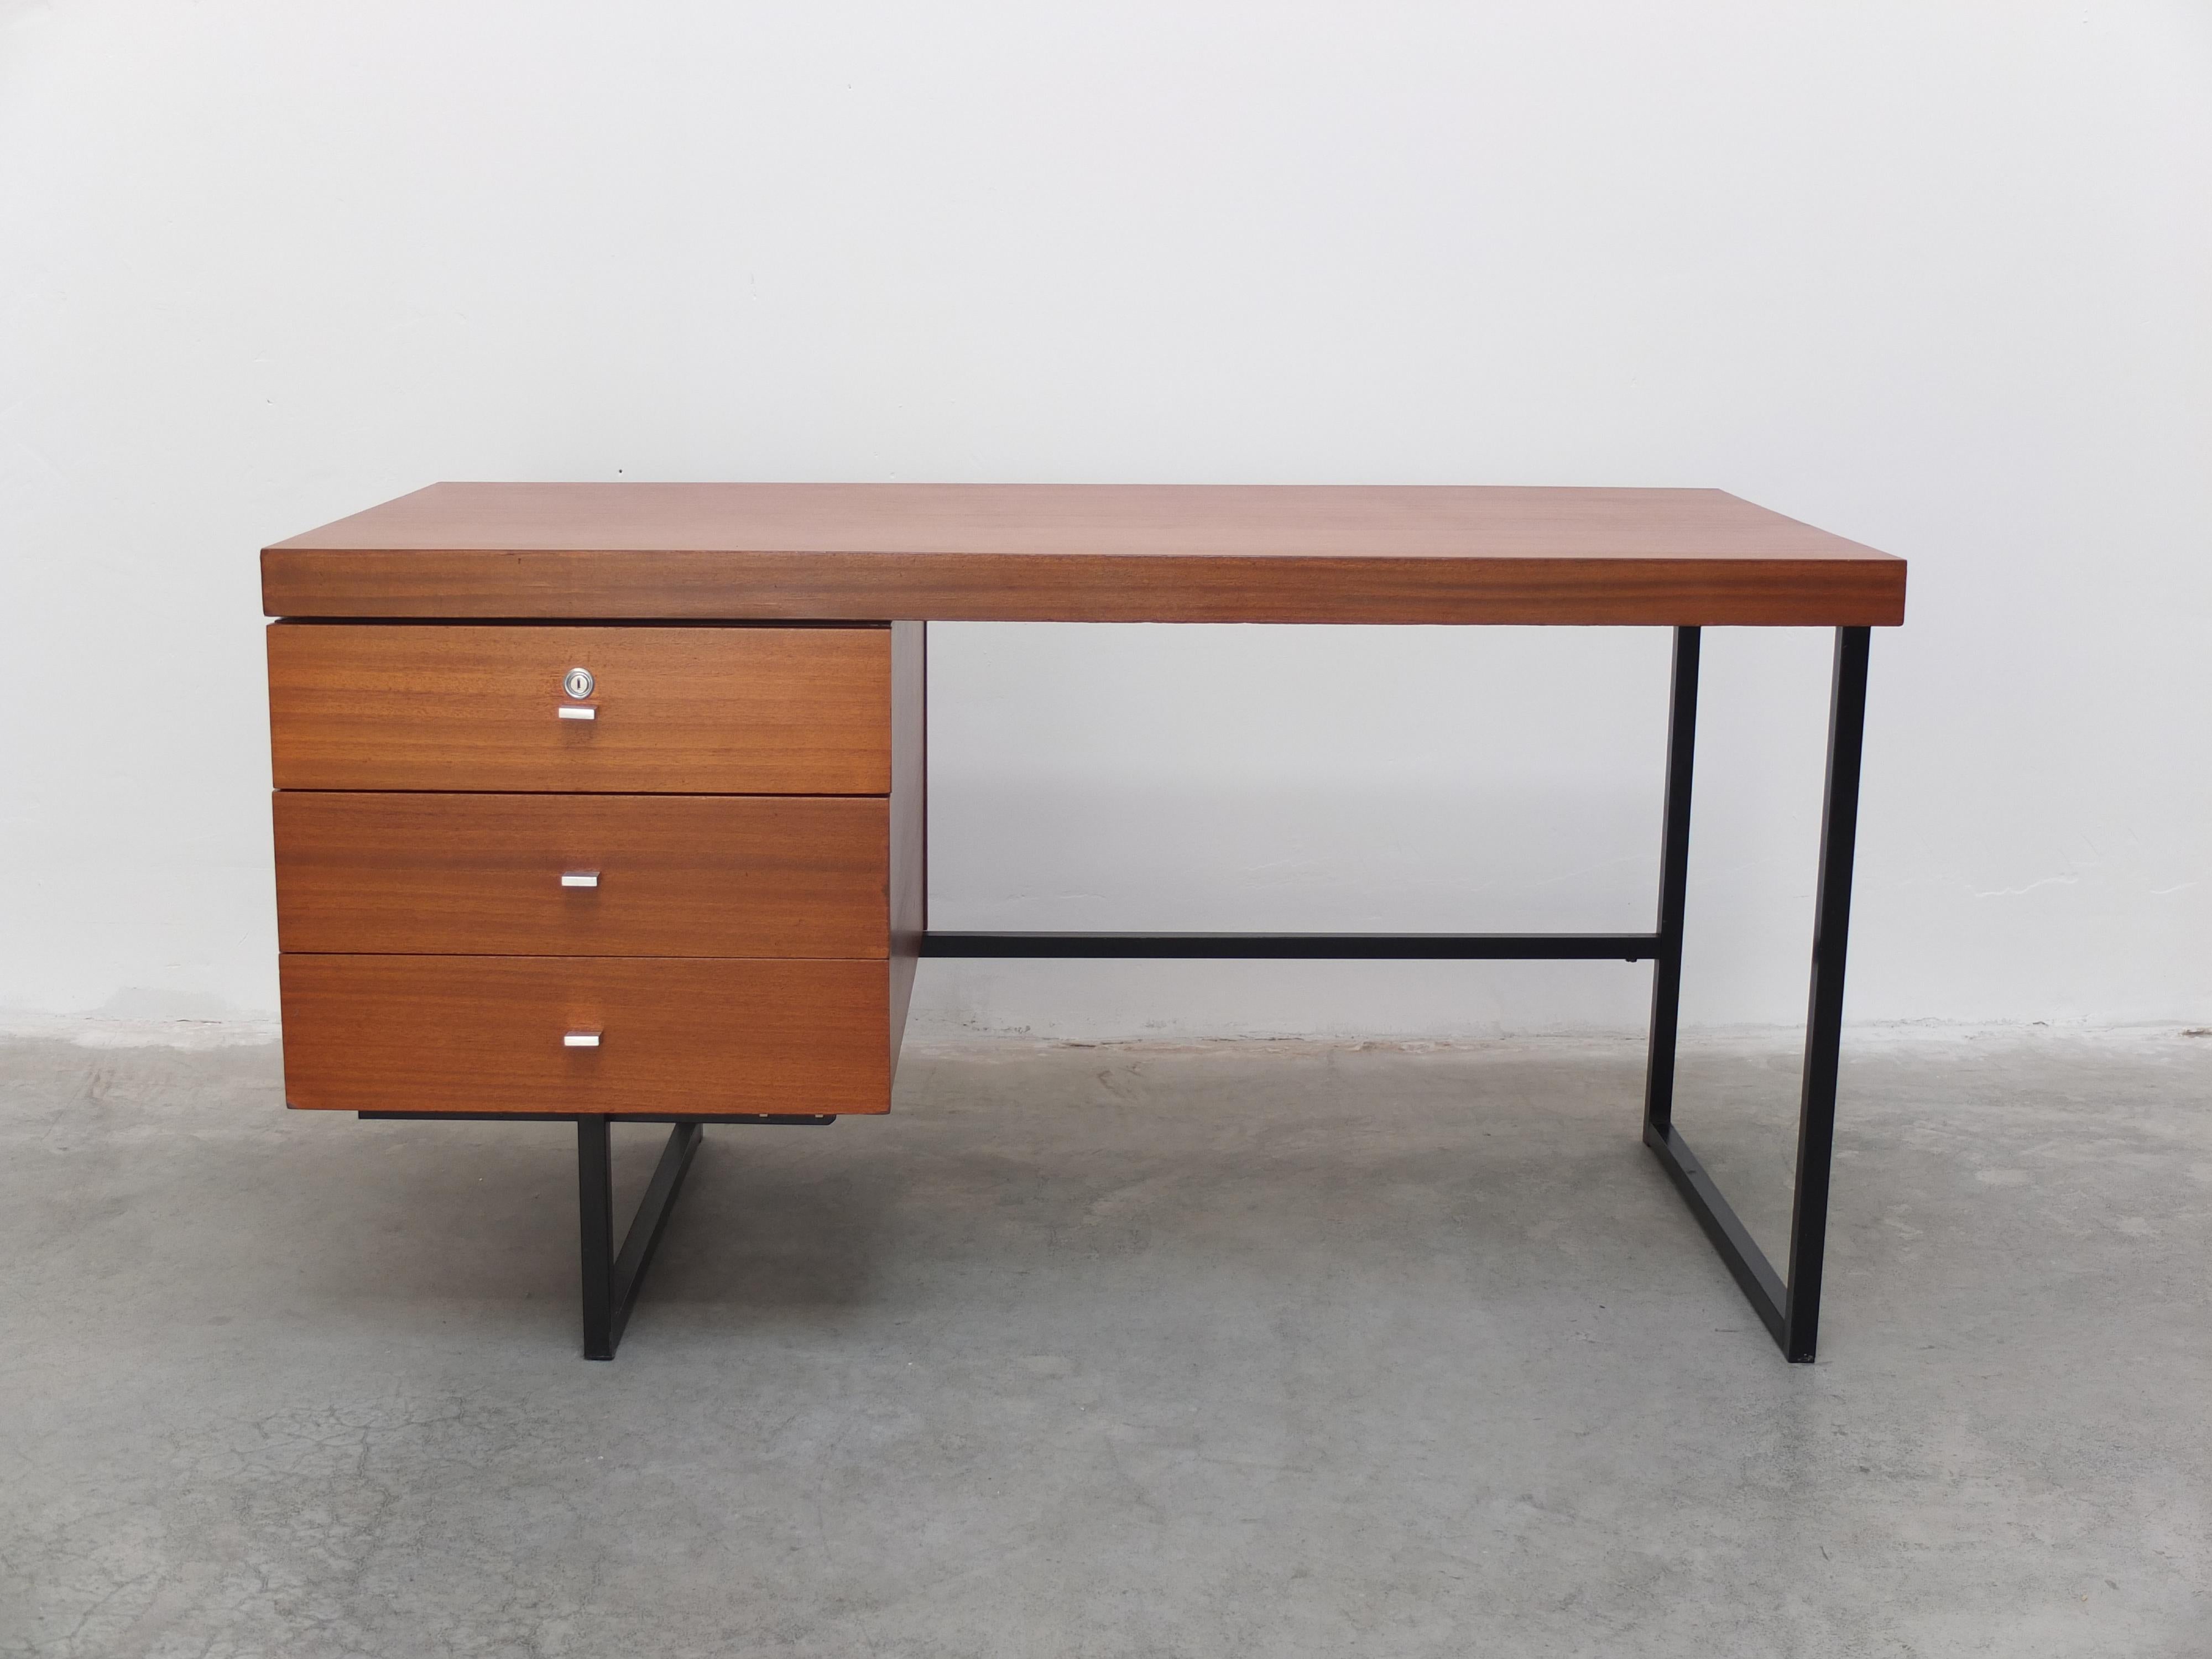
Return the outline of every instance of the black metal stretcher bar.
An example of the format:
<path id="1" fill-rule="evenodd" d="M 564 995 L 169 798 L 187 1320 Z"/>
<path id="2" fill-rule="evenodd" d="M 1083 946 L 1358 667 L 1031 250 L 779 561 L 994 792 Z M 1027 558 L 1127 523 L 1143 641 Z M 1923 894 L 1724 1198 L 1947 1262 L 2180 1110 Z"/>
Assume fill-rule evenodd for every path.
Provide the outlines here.
<path id="1" fill-rule="evenodd" d="M 1577 959 L 1635 961 L 1653 959 L 1663 946 L 1661 934 L 1432 934 L 1364 933 L 959 932 L 932 930 L 922 936 L 920 954 L 926 957 L 1050 958 L 1365 959 Z"/>
<path id="2" fill-rule="evenodd" d="M 1787 1279 L 1776 1270 L 1672 1123 L 1680 1006 L 1700 641 L 1698 627 L 1674 629 L 1657 932 L 1649 934 L 1380 934 L 926 932 L 920 954 L 942 957 L 1294 959 L 1609 959 L 1655 962 L 1644 1135 L 1789 1361 L 1810 1364 L 1815 1355 L 1832 1157 L 1843 994 L 1871 629 L 1848 626 L 1836 630 L 1808 1018 Z"/>

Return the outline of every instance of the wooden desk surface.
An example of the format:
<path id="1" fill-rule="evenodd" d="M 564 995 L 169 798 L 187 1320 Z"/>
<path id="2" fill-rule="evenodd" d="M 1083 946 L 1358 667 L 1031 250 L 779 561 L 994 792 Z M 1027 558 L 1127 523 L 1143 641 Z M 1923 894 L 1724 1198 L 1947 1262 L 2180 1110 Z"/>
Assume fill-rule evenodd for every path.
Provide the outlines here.
<path id="1" fill-rule="evenodd" d="M 1895 625 L 1904 619 L 1905 562 L 1716 490 L 1493 487 L 589 483 L 439 483 L 264 550 L 264 610 L 282 617 L 1751 625 Z"/>

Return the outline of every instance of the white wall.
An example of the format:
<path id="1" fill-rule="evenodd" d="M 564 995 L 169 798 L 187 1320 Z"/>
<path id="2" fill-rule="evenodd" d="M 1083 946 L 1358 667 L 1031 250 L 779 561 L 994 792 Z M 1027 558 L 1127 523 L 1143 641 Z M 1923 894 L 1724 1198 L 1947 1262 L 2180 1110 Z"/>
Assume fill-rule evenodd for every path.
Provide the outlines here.
<path id="1" fill-rule="evenodd" d="M 1912 560 L 1909 625 L 1877 636 L 1851 1009 L 1856 1018 L 2203 1020 L 2212 1001 L 2212 12 L 2150 1 L 1475 4 L 316 5 L 217 1 L 0 7 L 0 1009 L 223 1018 L 275 1004 L 257 547 L 435 478 L 711 477 L 1483 482 L 1717 485 Z M 1657 633 L 941 629 L 933 631 L 935 916 L 948 926 L 1638 926 L 1654 881 L 1665 645 Z M 1647 992 L 1640 969 L 932 964 L 927 1018 L 1056 1033 L 1484 1030 L 1636 1024 Z M 1694 1019 L 1785 1021 L 1801 1014 L 1826 641 L 1802 635 L 1711 635 L 1690 975 Z"/>

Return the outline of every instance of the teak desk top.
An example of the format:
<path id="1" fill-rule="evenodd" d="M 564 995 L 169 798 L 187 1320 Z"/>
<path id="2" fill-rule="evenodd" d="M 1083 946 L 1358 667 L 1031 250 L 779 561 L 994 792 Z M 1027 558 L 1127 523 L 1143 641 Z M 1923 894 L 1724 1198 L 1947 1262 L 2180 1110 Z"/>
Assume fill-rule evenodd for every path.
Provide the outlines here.
<path id="1" fill-rule="evenodd" d="M 1905 562 L 1713 489 L 1510 487 L 592 483 L 439 483 L 264 550 L 264 610 L 276 617 L 1277 623 L 1887 626 L 1903 622 Z"/>

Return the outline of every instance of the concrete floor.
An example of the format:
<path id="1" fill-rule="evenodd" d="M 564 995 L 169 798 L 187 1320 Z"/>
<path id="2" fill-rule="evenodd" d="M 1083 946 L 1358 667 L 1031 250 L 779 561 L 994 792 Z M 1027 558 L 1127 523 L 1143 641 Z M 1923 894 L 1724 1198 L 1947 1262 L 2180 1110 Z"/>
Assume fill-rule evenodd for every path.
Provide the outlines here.
<path id="1" fill-rule="evenodd" d="M 2212 1655 L 2212 1039 L 1861 1044 L 1847 1062 L 1821 1364 L 1785 1366 L 1636 1135 L 1641 1054 L 1626 1042 L 1330 1051 L 1285 1044 L 1185 1051 L 1026 1048 L 908 1055 L 895 1115 L 819 1129 L 711 1129 L 619 1359 L 577 1358 L 572 1133 L 563 1125 L 419 1125 L 285 1114 L 273 1048 L 102 1050 L 27 1041 L 1 1048 L 0 1653 L 49 1656 L 1174 1656 Z M 1696 1059 L 1679 1121 L 1769 1238 L 1784 1214 L 1793 1071 L 1747 1047 Z M 658 1132 L 618 1132 L 625 1181 L 641 1183 Z"/>

